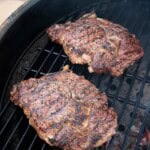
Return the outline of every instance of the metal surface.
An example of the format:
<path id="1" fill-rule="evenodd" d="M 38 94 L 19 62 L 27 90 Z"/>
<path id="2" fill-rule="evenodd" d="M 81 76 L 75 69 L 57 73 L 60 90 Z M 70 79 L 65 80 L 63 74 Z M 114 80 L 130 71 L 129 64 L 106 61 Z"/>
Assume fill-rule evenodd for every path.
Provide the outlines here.
<path id="1" fill-rule="evenodd" d="M 141 141 L 146 129 L 150 129 L 150 123 L 147 119 L 150 115 L 150 58 L 149 60 L 150 53 L 149 49 L 150 45 L 149 41 L 150 33 L 150 17 L 149 13 L 150 9 L 150 3 L 146 2 L 137 2 L 133 8 L 133 3 L 119 3 L 115 2 L 110 4 L 96 4 L 81 10 L 79 10 L 60 19 L 58 22 L 64 22 L 68 20 L 74 20 L 84 13 L 88 12 L 95 11 L 99 17 L 103 17 L 127 27 L 129 31 L 136 34 L 144 48 L 145 54 L 143 58 L 127 69 L 121 77 L 113 77 L 108 74 L 90 74 L 87 69 L 87 66 L 76 65 L 72 65 L 65 54 L 61 46 L 51 43 L 44 31 L 33 41 L 30 47 L 24 52 L 15 66 L 9 79 L 6 88 L 3 92 L 3 101 L 2 110 L 0 113 L 0 117 L 1 121 L 0 128 L 1 143 L 0 147 L 3 149 L 26 149 L 39 149 L 43 150 L 48 149 L 57 149 L 55 148 L 51 148 L 41 140 L 38 137 L 33 128 L 29 126 L 28 121 L 23 114 L 22 110 L 10 102 L 9 97 L 9 91 L 12 84 L 31 77 L 38 77 L 47 73 L 59 71 L 65 64 L 69 64 L 72 70 L 79 75 L 83 75 L 94 84 L 102 91 L 106 92 L 109 99 L 109 105 L 116 109 L 118 116 L 118 130 L 116 135 L 109 142 L 99 149 L 118 150 L 134 149 L 137 150 L 146 148 L 149 149 L 150 147 L 146 146 L 142 146 Z"/>
<path id="2" fill-rule="evenodd" d="M 29 0 L 25 2 L 21 5 L 20 6 L 20 7 L 13 12 L 1 25 L 0 23 L 0 32 L 1 30 L 0 35 L 0 40 L 2 38 L 7 31 L 13 24 L 17 19 L 18 18 L 28 9 L 33 6 L 33 5 L 39 1 L 40 0 L 31 0 L 33 1 Z"/>

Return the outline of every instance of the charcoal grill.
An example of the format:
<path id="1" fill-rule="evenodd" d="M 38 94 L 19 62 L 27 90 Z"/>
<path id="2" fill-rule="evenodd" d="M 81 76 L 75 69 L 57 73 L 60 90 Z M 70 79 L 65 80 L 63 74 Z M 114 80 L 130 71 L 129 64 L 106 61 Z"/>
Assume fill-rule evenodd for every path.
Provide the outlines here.
<path id="1" fill-rule="evenodd" d="M 59 71 L 65 64 L 69 64 L 71 69 L 77 74 L 82 75 L 87 79 L 94 83 L 98 88 L 106 93 L 109 99 L 109 106 L 114 107 L 118 115 L 118 127 L 117 134 L 103 146 L 96 149 L 119 150 L 139 150 L 150 149 L 149 145 L 143 145 L 143 139 L 150 128 L 150 57 L 150 2 L 145 0 L 119 0 L 105 0 L 101 1 L 91 0 L 82 1 L 78 0 L 74 1 L 66 0 L 34 0 L 24 5 L 11 16 L 0 29 L 1 29 L 0 36 L 0 80 L 0 92 L 1 96 L 0 101 L 0 149 L 5 150 L 20 150 L 35 150 L 57 149 L 49 146 L 41 140 L 38 137 L 33 128 L 28 125 L 28 121 L 20 108 L 16 107 L 10 102 L 9 95 L 9 91 L 12 84 L 31 77 L 38 77 L 48 73 Z M 62 23 L 69 20 L 73 21 L 80 17 L 83 14 L 94 10 L 99 17 L 106 18 L 116 23 L 118 23 L 129 29 L 130 32 L 135 33 L 144 49 L 145 53 L 144 57 L 126 70 L 121 77 L 113 77 L 108 74 L 103 74 L 99 75 L 94 73 L 90 74 L 87 69 L 87 66 L 75 65 L 71 64 L 64 52 L 62 47 L 56 44 L 51 42 L 45 32 L 47 27 L 55 23 Z"/>

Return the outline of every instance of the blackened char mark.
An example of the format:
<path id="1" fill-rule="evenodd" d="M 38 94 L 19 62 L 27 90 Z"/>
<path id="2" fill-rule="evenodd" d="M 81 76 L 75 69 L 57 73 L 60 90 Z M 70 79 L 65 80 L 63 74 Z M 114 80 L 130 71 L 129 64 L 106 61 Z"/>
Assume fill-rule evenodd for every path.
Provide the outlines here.
<path id="1" fill-rule="evenodd" d="M 71 51 L 78 55 L 82 55 L 84 53 L 79 49 L 77 49 L 73 47 L 71 47 Z"/>
<path id="2" fill-rule="evenodd" d="M 83 114 L 77 114 L 75 118 L 75 120 L 73 120 L 73 124 L 76 126 L 82 125 L 83 122 L 85 122 L 83 121 L 87 119 L 87 115 Z"/>

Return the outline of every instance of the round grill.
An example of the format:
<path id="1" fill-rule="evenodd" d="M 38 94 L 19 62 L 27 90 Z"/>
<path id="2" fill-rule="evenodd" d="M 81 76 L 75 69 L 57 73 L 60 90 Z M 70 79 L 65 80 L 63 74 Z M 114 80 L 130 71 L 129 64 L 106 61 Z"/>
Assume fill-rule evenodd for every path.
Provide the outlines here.
<path id="1" fill-rule="evenodd" d="M 38 136 L 32 127 L 29 126 L 28 121 L 20 108 L 11 103 L 9 99 L 9 92 L 11 85 L 25 79 L 32 77 L 38 77 L 48 73 L 55 72 L 61 70 L 64 65 L 69 64 L 71 69 L 77 74 L 82 75 L 93 83 L 102 91 L 106 92 L 109 100 L 109 105 L 115 109 L 118 115 L 118 130 L 115 136 L 103 146 L 97 149 L 106 149 L 110 150 L 125 149 L 149 149 L 150 147 L 143 145 L 142 140 L 150 128 L 150 121 L 148 120 L 150 117 L 150 105 L 149 101 L 150 97 L 150 58 L 149 60 L 150 52 L 149 48 L 150 44 L 149 40 L 150 34 L 150 17 L 149 13 L 150 9 L 150 4 L 146 2 L 139 2 L 134 4 L 130 3 L 119 3 L 115 2 L 113 3 L 98 3 L 80 10 L 80 9 L 60 19 L 57 23 L 62 23 L 69 20 L 73 21 L 80 17 L 83 14 L 88 12 L 95 11 L 98 17 L 105 18 L 115 23 L 118 23 L 129 29 L 130 32 L 136 34 L 136 35 L 144 49 L 145 53 L 144 57 L 126 70 L 122 76 L 118 77 L 113 77 L 108 74 L 90 74 L 87 69 L 87 66 L 77 65 L 71 64 L 64 52 L 62 47 L 51 42 L 45 32 L 44 30 L 23 53 L 13 69 L 8 80 L 1 99 L 2 103 L 2 110 L 0 113 L 0 132 L 1 138 L 0 147 L 3 149 L 25 149 L 32 150 L 36 149 L 38 150 L 55 149 L 57 148 L 52 148 L 43 142 Z"/>

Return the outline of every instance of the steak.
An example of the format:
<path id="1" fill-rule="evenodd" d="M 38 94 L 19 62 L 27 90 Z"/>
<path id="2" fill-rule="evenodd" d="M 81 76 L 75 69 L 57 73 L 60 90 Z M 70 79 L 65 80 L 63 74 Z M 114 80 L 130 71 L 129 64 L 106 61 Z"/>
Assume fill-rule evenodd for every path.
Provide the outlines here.
<path id="1" fill-rule="evenodd" d="M 105 19 L 98 18 L 95 13 L 90 13 L 84 15 L 74 22 L 67 22 L 64 24 L 55 24 L 48 28 L 47 33 L 51 40 L 60 44 L 63 46 L 65 52 L 68 56 L 70 60 L 73 64 L 88 64 L 88 68 L 89 72 L 93 72 L 100 73 L 109 72 L 115 76 L 120 76 L 126 68 L 133 64 L 133 63 L 144 55 L 144 52 L 139 42 L 136 38 L 134 34 L 130 34 L 127 29 L 117 24 L 111 22 Z"/>
<path id="2" fill-rule="evenodd" d="M 64 149 L 65 150 L 88 150 L 100 146 L 107 141 L 116 133 L 117 121 L 117 116 L 113 109 L 114 108 L 108 108 L 108 104 L 106 95 L 98 90 L 96 87 L 82 76 L 79 76 L 68 70 L 64 70 L 59 72 L 43 76 L 37 79 L 33 78 L 26 80 L 22 81 L 18 84 L 14 85 L 10 93 L 10 97 L 11 101 L 20 106 L 23 110 L 26 116 L 29 120 L 29 124 L 35 129 L 41 139 L 42 139 L 47 143 L 52 146 L 56 146 Z"/>

